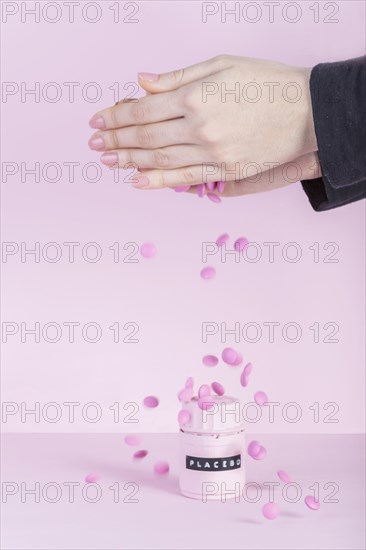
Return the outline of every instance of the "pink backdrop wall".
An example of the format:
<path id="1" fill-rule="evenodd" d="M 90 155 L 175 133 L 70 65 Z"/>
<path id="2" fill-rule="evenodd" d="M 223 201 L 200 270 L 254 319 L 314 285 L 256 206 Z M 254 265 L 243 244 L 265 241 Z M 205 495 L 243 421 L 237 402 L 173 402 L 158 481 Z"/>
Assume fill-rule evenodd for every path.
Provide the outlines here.
<path id="1" fill-rule="evenodd" d="M 75 22 L 68 22 L 68 10 L 62 1 L 58 3 L 60 20 L 52 24 L 44 20 L 57 17 L 56 7 L 41 15 L 39 22 L 21 12 L 21 3 L 3 2 L 3 19 L 15 4 L 20 9 L 3 23 L 2 50 L 3 61 L 2 78 L 11 94 L 3 94 L 2 193 L 2 238 L 8 251 L 38 243 L 46 256 L 56 251 L 43 245 L 56 241 L 63 256 L 55 263 L 29 255 L 23 263 L 19 252 L 3 257 L 3 323 L 15 323 L 20 329 L 3 346 L 2 391 L 9 415 L 3 418 L 3 431 L 63 431 L 67 432 L 176 431 L 177 392 L 190 374 L 200 383 L 220 380 L 231 394 L 241 394 L 244 401 L 251 401 L 255 390 L 266 390 L 271 401 L 280 402 L 272 424 L 264 412 L 262 421 L 248 424 L 248 432 L 362 432 L 364 428 L 364 288 L 364 202 L 323 213 L 314 213 L 299 183 L 277 192 L 224 200 L 221 206 L 167 190 L 159 192 L 141 192 L 130 188 L 121 171 L 118 183 L 108 169 L 101 166 L 97 182 L 88 181 L 97 173 L 87 163 L 98 163 L 98 156 L 87 148 L 90 115 L 116 101 L 111 88 L 120 87 L 120 99 L 133 90 L 137 71 L 163 72 L 183 67 L 222 53 L 275 59 L 289 64 L 311 66 L 318 63 L 363 55 L 365 9 L 362 1 L 330 2 L 336 12 L 319 2 L 319 23 L 314 22 L 314 2 L 296 2 L 303 14 L 295 24 L 285 20 L 281 10 L 288 2 L 282 2 L 271 24 L 267 7 L 258 1 L 263 13 L 256 23 L 229 18 L 223 23 L 219 13 L 202 22 L 202 2 L 152 2 L 120 3 L 120 18 L 125 18 L 137 8 L 135 23 L 113 22 L 112 2 L 99 2 L 100 20 L 93 24 L 82 19 L 81 5 L 75 8 Z M 209 283 L 201 281 L 202 243 L 214 241 L 224 231 L 234 239 L 242 235 L 259 245 L 263 257 L 255 263 L 214 256 L 207 262 L 217 268 L 217 278 Z M 210 371 L 200 363 L 205 352 L 219 354 L 225 346 L 237 347 L 254 366 L 250 387 L 243 391 L 238 383 L 239 372 L 222 364 Z M 203 322 L 260 326 L 263 335 L 254 343 L 217 333 L 202 343 Z M 57 323 L 63 328 L 61 339 L 52 345 L 42 337 L 39 344 L 29 335 L 22 344 L 20 324 Z M 136 264 L 125 261 L 134 247 L 123 250 L 125 243 L 155 242 L 159 254 L 150 261 L 135 254 Z M 129 332 L 126 322 L 138 324 L 137 343 L 114 342 L 110 326 L 119 322 L 122 340 Z M 88 343 L 82 338 L 81 327 L 90 322 L 98 323 L 103 333 L 98 343 Z M 60 180 L 47 182 L 57 174 L 51 166 L 38 181 L 23 171 L 38 162 L 42 173 L 48 163 L 58 163 Z M 95 264 L 82 257 L 81 248 L 89 242 L 97 242 L 103 255 Z M 302 336 L 297 343 L 288 343 L 281 333 L 286 323 L 298 323 Z M 20 411 L 35 404 L 58 403 L 43 410 L 38 423 L 29 414 L 23 423 Z M 301 419 L 293 424 L 282 417 L 284 405 L 295 401 L 301 409 Z M 157 395 L 162 402 L 156 410 L 143 410 L 141 400 L 147 394 Z M 302 255 L 296 264 L 287 260 L 295 251 L 286 245 L 295 242 Z M 66 323 L 76 321 L 75 342 L 70 344 Z M 96 401 L 102 416 L 98 422 L 89 421 L 97 409 L 83 405 Z M 69 261 L 66 242 L 76 242 L 74 263 Z M 115 263 L 110 245 L 120 243 L 121 260 Z M 278 242 L 273 263 L 269 259 L 267 242 Z M 69 422 L 67 402 L 75 402 L 75 422 Z M 268 322 L 279 323 L 272 343 L 269 338 Z M 92 81 L 101 92 L 100 100 L 92 102 Z M 38 86 L 40 99 L 20 93 Z M 66 163 L 77 163 L 73 182 Z M 70 82 L 76 83 L 74 102 L 69 99 Z M 319 262 L 314 260 L 314 244 L 319 242 Z M 319 342 L 314 341 L 315 322 L 319 324 Z M 58 422 L 49 422 L 54 413 L 63 415 Z M 50 102 L 56 90 L 62 94 L 58 101 Z M 314 411 L 319 403 L 319 422 L 314 421 Z M 93 18 L 96 12 L 90 7 L 86 17 Z M 119 422 L 113 422 L 119 402 Z M 248 10 L 246 19 L 253 19 L 255 13 Z M 290 6 L 286 18 L 295 17 Z"/>

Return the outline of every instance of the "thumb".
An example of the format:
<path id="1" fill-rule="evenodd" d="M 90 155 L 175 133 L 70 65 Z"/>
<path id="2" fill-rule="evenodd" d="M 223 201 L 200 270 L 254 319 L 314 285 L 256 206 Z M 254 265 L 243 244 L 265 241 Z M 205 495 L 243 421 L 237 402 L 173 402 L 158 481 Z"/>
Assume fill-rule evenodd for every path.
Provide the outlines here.
<path id="1" fill-rule="evenodd" d="M 184 68 L 161 74 L 149 73 L 142 72 L 138 73 L 138 81 L 142 88 L 152 93 L 168 91 L 177 89 L 196 80 L 204 78 L 228 66 L 230 62 L 228 56 L 224 55 L 220 55 L 206 61 Z"/>

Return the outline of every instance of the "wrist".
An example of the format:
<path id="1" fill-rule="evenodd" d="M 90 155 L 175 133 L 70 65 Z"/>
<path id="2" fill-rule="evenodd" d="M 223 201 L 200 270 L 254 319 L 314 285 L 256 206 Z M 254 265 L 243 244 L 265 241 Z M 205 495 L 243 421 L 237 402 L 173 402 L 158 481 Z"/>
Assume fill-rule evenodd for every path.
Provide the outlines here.
<path id="1" fill-rule="evenodd" d="M 302 98 L 301 117 L 300 130 L 302 133 L 302 146 L 303 150 L 302 154 L 312 153 L 318 150 L 317 141 L 315 130 L 314 119 L 310 86 L 310 81 L 312 68 L 300 68 L 300 79 L 302 91 Z"/>

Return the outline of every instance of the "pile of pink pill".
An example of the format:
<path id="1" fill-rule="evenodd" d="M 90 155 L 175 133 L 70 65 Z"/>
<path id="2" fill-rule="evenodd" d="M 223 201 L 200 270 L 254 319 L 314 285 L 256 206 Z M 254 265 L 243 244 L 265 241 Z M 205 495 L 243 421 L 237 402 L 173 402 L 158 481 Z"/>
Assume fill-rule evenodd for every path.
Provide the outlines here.
<path id="1" fill-rule="evenodd" d="M 216 269 L 211 266 L 206 266 L 201 270 L 200 275 L 203 280 L 212 280 L 216 275 Z M 238 237 L 235 241 L 233 246 L 235 251 L 242 252 L 249 244 L 249 240 L 245 237 Z M 230 238 L 228 234 L 224 233 L 216 239 L 215 244 L 219 247 L 226 245 Z"/>
<path id="2" fill-rule="evenodd" d="M 220 194 L 224 193 L 225 185 L 225 181 L 214 181 L 216 182 L 201 183 L 193 187 L 197 190 L 197 195 L 200 199 L 206 195 L 208 199 L 215 203 L 220 203 L 221 199 L 215 192 L 215 191 Z M 191 189 L 192 186 L 188 185 L 175 186 L 174 189 L 177 192 L 186 192 Z"/>
<path id="3" fill-rule="evenodd" d="M 225 393 L 225 388 L 220 382 L 214 381 L 210 384 L 202 384 L 198 389 L 197 396 L 194 395 L 194 379 L 190 376 L 186 381 L 184 386 L 178 393 L 178 400 L 182 403 L 188 403 L 195 397 L 199 408 L 208 410 L 216 403 L 209 397 L 215 394 L 222 397 Z M 214 202 L 221 202 L 221 200 L 214 192 L 223 193 L 225 185 L 224 181 L 195 185 L 199 198 L 205 195 Z M 240 367 L 243 363 L 243 357 L 241 353 L 233 348 L 228 347 L 223 349 L 221 356 L 222 362 L 231 367 Z M 247 447 L 247 454 L 253 459 L 259 461 L 264 459 L 267 454 L 266 448 L 254 439 Z M 262 508 L 262 514 L 267 519 L 272 520 L 278 517 L 280 513 L 278 505 L 273 502 L 268 502 Z M 153 258 L 156 254 L 156 246 L 150 242 L 144 242 L 140 248 L 140 255 L 145 258 Z M 242 369 L 239 380 L 241 386 L 247 388 L 253 367 L 249 361 Z M 170 471 L 169 462 L 160 459 L 153 466 L 154 474 L 165 475 Z M 182 409 L 178 412 L 178 423 L 181 428 L 190 422 L 192 416 L 188 410 Z M 203 365 L 210 368 L 215 367 L 219 364 L 219 357 L 210 353 L 202 358 Z M 148 409 L 156 408 L 159 404 L 159 398 L 153 395 L 148 395 L 143 400 L 144 407 Z M 254 402 L 261 407 L 268 402 L 268 395 L 262 391 L 255 391 L 254 396 Z M 135 435 L 126 435 L 124 439 L 126 445 L 134 447 L 141 446 L 141 438 Z M 216 276 L 215 268 L 208 266 L 201 270 L 201 278 L 208 281 Z M 320 503 L 311 495 L 307 495 L 304 500 L 307 507 L 312 510 L 320 509 Z M 234 249 L 239 252 L 243 251 L 250 242 L 244 237 L 238 237 L 234 243 Z M 139 460 L 144 458 L 150 453 L 145 449 L 138 449 L 132 454 L 133 459 Z M 216 239 L 216 245 L 220 247 L 227 244 L 230 236 L 225 232 Z M 277 470 L 277 476 L 285 484 L 292 482 L 290 476 L 283 470 Z M 100 478 L 100 474 L 92 472 L 85 477 L 85 483 L 96 483 Z M 180 186 L 175 188 L 176 192 L 188 191 L 191 186 Z"/>
<path id="4" fill-rule="evenodd" d="M 165 475 L 169 473 L 170 467 L 168 461 L 160 460 L 154 463 L 153 468 L 154 473 L 160 475 Z M 159 404 L 159 400 L 156 396 L 152 395 L 147 395 L 143 400 L 143 405 L 147 408 L 156 408 Z M 129 434 L 125 436 L 124 441 L 127 445 L 132 446 L 141 446 L 141 438 L 135 435 Z M 148 450 L 144 449 L 139 449 L 132 454 L 133 459 L 138 460 L 145 458 L 149 454 Z"/>
<path id="5" fill-rule="evenodd" d="M 227 365 L 236 367 L 242 365 L 243 361 L 242 353 L 232 348 L 227 347 L 222 350 L 221 357 L 222 361 Z M 247 450 L 248 455 L 253 459 L 259 461 L 264 459 L 267 454 L 267 449 L 259 442 L 254 440 L 249 443 Z M 263 506 L 262 511 L 263 516 L 267 519 L 273 520 L 279 516 L 280 512 L 278 505 L 272 501 Z M 244 367 L 240 376 L 240 383 L 242 387 L 247 387 L 253 368 L 252 363 L 248 362 Z M 203 356 L 202 361 L 203 365 L 210 368 L 215 367 L 219 364 L 219 357 L 215 355 L 211 354 Z M 268 402 L 268 395 L 263 391 L 256 391 L 254 394 L 254 402 L 261 407 Z M 318 510 L 321 504 L 311 495 L 307 495 L 304 500 L 307 507 L 312 510 Z M 291 483 L 291 477 L 283 470 L 277 470 L 278 477 L 284 484 Z M 212 382 L 211 387 L 215 393 L 222 396 L 225 392 L 223 386 L 217 382 Z M 187 414 L 178 414 L 178 420 L 180 426 L 190 421 L 190 414 L 186 411 L 180 411 Z M 210 387 L 205 384 L 198 389 L 198 396 L 205 394 L 207 399 Z M 226 242 L 228 236 L 222 235 L 219 242 Z M 193 381 L 190 385 L 191 392 L 190 399 L 193 395 Z M 183 402 L 182 396 L 185 395 L 180 392 L 177 397 Z"/>
<path id="6" fill-rule="evenodd" d="M 197 396 L 194 395 L 194 378 L 188 377 L 184 386 L 178 393 L 178 400 L 183 403 L 187 403 L 196 397 L 198 407 L 208 410 L 214 403 L 209 397 L 214 394 L 221 396 L 225 394 L 225 388 L 220 382 L 215 381 L 210 384 L 203 384 L 198 388 Z M 243 364 L 243 358 L 241 352 L 228 347 L 223 349 L 221 356 L 222 361 L 227 365 L 237 367 Z M 267 454 L 267 449 L 256 440 L 252 440 L 248 445 L 247 454 L 253 459 L 259 461 L 264 459 Z M 277 504 L 271 501 L 262 506 L 262 516 L 269 520 L 276 519 L 280 514 L 280 510 Z M 156 475 L 163 476 L 169 474 L 170 468 L 168 461 L 160 460 L 153 464 L 153 471 Z M 253 369 L 252 364 L 247 362 L 242 371 L 240 377 L 240 386 L 246 387 Z M 178 412 L 178 423 L 181 428 L 190 422 L 191 418 L 190 412 L 184 408 Z M 219 358 L 212 354 L 203 356 L 202 363 L 208 367 L 216 367 L 219 363 Z M 141 437 L 129 433 L 124 439 L 126 445 L 134 447 L 141 445 Z M 311 495 L 307 495 L 304 499 L 306 506 L 312 511 L 320 509 L 320 503 Z M 147 408 L 156 408 L 159 404 L 159 399 L 153 395 L 148 395 L 143 400 L 143 405 Z M 254 395 L 254 400 L 259 406 L 263 406 L 269 399 L 263 391 L 257 391 Z M 85 483 L 97 483 L 101 477 L 99 473 L 92 472 L 85 477 Z M 277 476 L 284 484 L 291 483 L 291 477 L 283 470 L 277 470 Z M 132 455 L 133 459 L 140 460 L 148 456 L 148 449 L 138 449 Z"/>

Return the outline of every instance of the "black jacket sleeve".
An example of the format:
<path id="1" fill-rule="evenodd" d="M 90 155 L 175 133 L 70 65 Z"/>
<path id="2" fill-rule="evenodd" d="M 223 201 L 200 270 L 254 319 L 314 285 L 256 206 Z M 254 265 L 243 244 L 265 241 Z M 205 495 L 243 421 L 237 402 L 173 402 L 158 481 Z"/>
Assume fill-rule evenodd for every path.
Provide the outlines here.
<path id="1" fill-rule="evenodd" d="M 315 130 L 318 146 L 318 153 L 322 174 L 321 178 L 301 181 L 302 186 L 314 210 L 322 211 L 348 204 L 366 197 L 366 56 L 350 60 L 316 65 L 312 70 L 310 78 L 310 88 Z"/>

